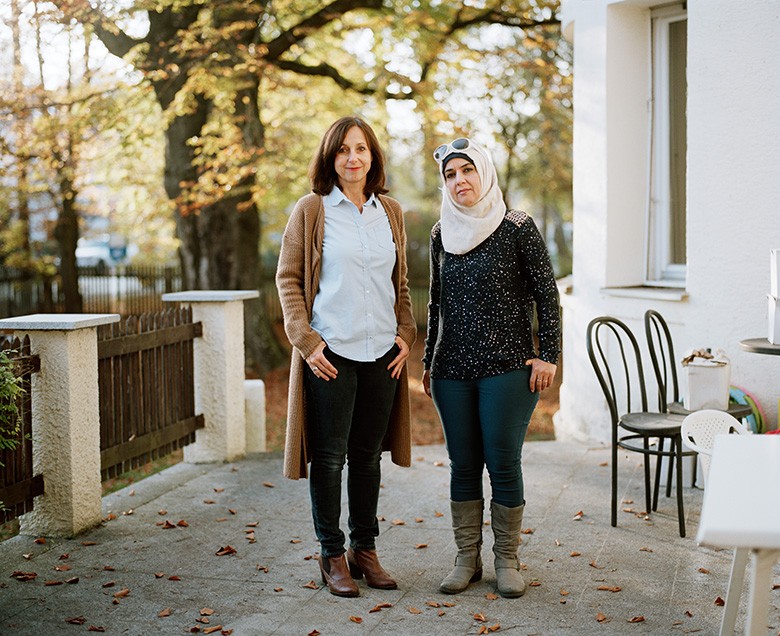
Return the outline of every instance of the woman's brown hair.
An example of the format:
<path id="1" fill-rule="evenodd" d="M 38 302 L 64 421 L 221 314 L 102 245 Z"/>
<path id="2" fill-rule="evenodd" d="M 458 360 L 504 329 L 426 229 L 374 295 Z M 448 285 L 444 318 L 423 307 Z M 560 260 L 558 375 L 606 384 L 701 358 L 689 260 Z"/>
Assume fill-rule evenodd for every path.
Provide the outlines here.
<path id="1" fill-rule="evenodd" d="M 377 138 L 371 127 L 361 118 L 354 116 L 341 118 L 332 124 L 324 135 L 310 164 L 308 174 L 313 192 L 324 196 L 330 193 L 334 186 L 339 185 L 338 176 L 335 170 L 335 161 L 336 155 L 344 140 L 348 131 L 355 126 L 361 129 L 365 136 L 372 157 L 371 166 L 368 173 L 364 191 L 366 195 L 375 194 L 384 194 L 388 192 L 385 186 L 385 160 Z"/>

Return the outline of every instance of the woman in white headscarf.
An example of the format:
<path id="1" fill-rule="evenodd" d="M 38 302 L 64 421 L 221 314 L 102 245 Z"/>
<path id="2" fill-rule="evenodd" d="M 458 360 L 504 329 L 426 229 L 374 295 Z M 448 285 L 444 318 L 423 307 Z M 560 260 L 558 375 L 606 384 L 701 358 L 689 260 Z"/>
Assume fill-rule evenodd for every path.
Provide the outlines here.
<path id="1" fill-rule="evenodd" d="M 498 592 L 505 597 L 519 597 L 526 591 L 517 555 L 525 501 L 521 461 L 523 441 L 540 392 L 552 384 L 560 351 L 560 323 L 559 298 L 551 262 L 543 239 L 531 217 L 524 212 L 506 209 L 491 156 L 482 146 L 464 137 L 438 147 L 434 154 L 443 180 L 441 218 L 432 229 L 430 246 L 431 266 L 430 293 L 423 387 L 433 399 L 441 419 L 451 466 L 450 498 L 453 529 L 458 550 L 455 566 L 439 586 L 443 593 L 457 594 L 482 577 L 483 473 L 487 466 L 491 485 L 491 525 L 495 538 L 493 551 Z M 534 309 L 538 319 L 538 352 L 532 332 Z"/>

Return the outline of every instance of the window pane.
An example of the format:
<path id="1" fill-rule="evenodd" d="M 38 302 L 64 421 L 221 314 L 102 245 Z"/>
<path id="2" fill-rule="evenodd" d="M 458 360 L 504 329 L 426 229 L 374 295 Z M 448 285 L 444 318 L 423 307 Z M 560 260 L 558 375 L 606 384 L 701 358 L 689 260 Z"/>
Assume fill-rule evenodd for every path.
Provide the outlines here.
<path id="1" fill-rule="evenodd" d="M 687 20 L 672 22 L 669 26 L 669 79 L 670 163 L 670 189 L 669 258 L 670 264 L 686 264 L 686 149 L 686 107 L 687 85 L 686 78 Z"/>

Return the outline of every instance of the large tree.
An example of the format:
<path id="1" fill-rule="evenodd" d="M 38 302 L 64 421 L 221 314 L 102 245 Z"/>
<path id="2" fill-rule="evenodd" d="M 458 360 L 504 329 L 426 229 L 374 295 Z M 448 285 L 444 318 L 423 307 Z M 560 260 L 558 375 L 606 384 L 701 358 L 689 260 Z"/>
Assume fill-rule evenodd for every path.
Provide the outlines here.
<path id="1" fill-rule="evenodd" d="M 137 0 L 128 10 L 110 2 L 91 3 L 87 0 L 52 0 L 68 19 L 76 20 L 95 33 L 111 53 L 128 61 L 148 81 L 165 116 L 165 190 L 174 205 L 184 283 L 189 288 L 261 289 L 262 274 L 259 253 L 262 226 L 257 194 L 258 166 L 263 160 L 267 130 L 262 115 L 268 78 L 283 73 L 329 79 L 345 91 L 391 99 L 414 99 L 438 63 L 445 44 L 457 34 L 489 23 L 529 30 L 557 23 L 552 0 L 491 1 L 476 3 L 387 0 L 336 0 L 325 3 L 302 0 L 235 0 L 223 2 L 195 0 Z M 278 347 L 259 303 L 248 306 L 247 342 L 251 362 L 264 369 L 278 361 Z M 413 50 L 412 63 L 397 69 L 391 63 L 397 46 Z M 383 46 L 387 55 L 368 55 L 353 44 L 368 31 L 374 52 Z M 139 21 L 145 22 L 145 33 L 135 36 Z"/>

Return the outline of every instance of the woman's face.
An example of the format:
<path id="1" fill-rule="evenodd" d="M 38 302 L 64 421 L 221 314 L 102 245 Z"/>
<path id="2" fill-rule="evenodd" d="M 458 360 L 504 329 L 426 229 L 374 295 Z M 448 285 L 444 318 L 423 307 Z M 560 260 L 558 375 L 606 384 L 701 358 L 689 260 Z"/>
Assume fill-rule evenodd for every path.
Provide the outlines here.
<path id="1" fill-rule="evenodd" d="M 454 201 L 463 206 L 467 207 L 471 207 L 478 201 L 481 194 L 482 187 L 480 177 L 474 165 L 462 158 L 456 157 L 447 162 L 444 173 L 445 183 Z"/>
<path id="2" fill-rule="evenodd" d="M 371 152 L 364 133 L 359 126 L 353 126 L 347 132 L 342 144 L 336 153 L 335 162 L 335 168 L 342 190 L 350 186 L 365 185 L 372 161 Z"/>

